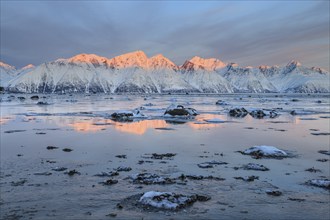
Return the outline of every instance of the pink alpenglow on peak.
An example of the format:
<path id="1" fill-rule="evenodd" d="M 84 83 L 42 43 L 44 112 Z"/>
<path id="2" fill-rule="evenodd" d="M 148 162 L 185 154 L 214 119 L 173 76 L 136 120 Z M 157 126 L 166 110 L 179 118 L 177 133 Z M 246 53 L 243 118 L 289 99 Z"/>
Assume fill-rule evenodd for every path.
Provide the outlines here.
<path id="1" fill-rule="evenodd" d="M 11 70 L 15 70 L 15 67 L 0 61 L 0 67 L 4 68 L 5 69 Z"/>
<path id="2" fill-rule="evenodd" d="M 20 70 L 25 70 L 34 68 L 36 67 L 32 64 L 29 64 L 25 66 Z"/>
<path id="3" fill-rule="evenodd" d="M 137 51 L 133 52 L 121 55 L 113 58 L 109 60 L 109 63 L 111 67 L 120 69 L 123 68 L 127 68 L 138 67 L 146 69 L 148 68 L 148 59 L 146 55 L 143 51 Z"/>
<path id="4" fill-rule="evenodd" d="M 71 63 L 82 63 L 91 64 L 95 66 L 99 66 L 104 65 L 108 66 L 109 59 L 93 54 L 79 54 L 75 56 L 66 60 L 67 61 Z M 59 59 L 58 61 L 64 61 L 63 59 Z"/>
<path id="5" fill-rule="evenodd" d="M 176 65 L 171 61 L 167 58 L 162 55 L 163 54 L 159 54 L 154 56 L 150 58 L 149 57 L 148 64 L 149 68 L 154 69 L 168 69 L 179 70 L 178 66 Z"/>
<path id="6" fill-rule="evenodd" d="M 227 64 L 223 62 L 220 60 L 213 58 L 206 59 L 196 56 L 194 57 L 188 61 L 185 62 L 182 66 L 182 68 L 188 71 L 193 71 L 201 69 L 201 70 L 212 71 L 226 67 Z"/>

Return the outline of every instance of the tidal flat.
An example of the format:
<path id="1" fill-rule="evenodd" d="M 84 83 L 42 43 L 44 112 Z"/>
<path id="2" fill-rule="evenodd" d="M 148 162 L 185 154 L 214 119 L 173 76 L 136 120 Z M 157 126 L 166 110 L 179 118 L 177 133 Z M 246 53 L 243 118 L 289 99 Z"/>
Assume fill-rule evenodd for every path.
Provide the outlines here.
<path id="1" fill-rule="evenodd" d="M 37 94 L 0 94 L 1 106 L 0 131 L 1 138 L 0 205 L 0 219 L 180 219 L 330 219 L 330 148 L 330 94 L 252 94 L 182 95 L 149 95 L 71 94 L 59 95 Z M 198 115 L 180 116 L 163 115 L 173 104 L 195 109 Z M 261 146 L 272 146 L 284 152 L 280 158 L 260 152 L 249 154 L 255 145 L 268 150 L 274 149 Z M 114 112 L 127 112 L 138 111 L 137 117 L 119 118 L 111 117 Z"/>

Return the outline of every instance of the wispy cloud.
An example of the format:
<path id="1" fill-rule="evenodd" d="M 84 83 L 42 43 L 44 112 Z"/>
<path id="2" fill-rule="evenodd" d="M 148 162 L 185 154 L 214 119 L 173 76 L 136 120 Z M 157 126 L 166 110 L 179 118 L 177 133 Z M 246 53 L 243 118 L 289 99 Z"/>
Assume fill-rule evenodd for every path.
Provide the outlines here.
<path id="1" fill-rule="evenodd" d="M 278 64 L 282 65 L 294 58 L 309 66 L 319 66 L 329 69 L 329 1 L 305 2 L 205 2 L 102 2 L 78 2 L 74 1 L 66 2 L 55 2 L 51 1 L 41 2 L 30 2 L 1 2 L 1 59 L 10 64 L 22 66 L 28 63 L 38 64 L 62 57 L 69 57 L 79 53 L 95 53 L 103 56 L 110 57 L 134 50 L 144 50 L 149 56 L 161 52 L 178 64 L 194 55 L 219 58 L 229 62 L 237 62 L 242 65 Z"/>

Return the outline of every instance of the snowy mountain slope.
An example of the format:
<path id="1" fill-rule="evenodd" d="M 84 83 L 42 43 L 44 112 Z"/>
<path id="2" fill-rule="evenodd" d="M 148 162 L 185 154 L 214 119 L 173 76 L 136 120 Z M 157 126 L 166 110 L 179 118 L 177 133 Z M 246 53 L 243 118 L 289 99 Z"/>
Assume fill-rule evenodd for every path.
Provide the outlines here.
<path id="1" fill-rule="evenodd" d="M 8 82 L 16 76 L 16 68 L 0 61 L 0 86 L 3 87 L 7 86 Z"/>
<path id="2" fill-rule="evenodd" d="M 249 92 L 258 93 L 273 92 L 277 92 L 277 90 L 273 84 L 268 80 L 266 78 L 259 70 L 251 67 L 244 67 L 246 68 L 239 67 L 235 64 L 229 64 L 227 67 L 227 71 L 223 72 L 223 77 L 227 79 L 230 83 L 233 86 L 240 92 Z"/>
<path id="3" fill-rule="evenodd" d="M 195 71 L 188 71 L 184 73 L 184 77 L 187 82 L 194 87 L 198 89 L 199 92 L 210 93 L 231 93 L 235 92 L 235 88 L 224 78 L 221 75 L 216 72 L 212 71 L 201 70 L 197 70 Z"/>
<path id="4" fill-rule="evenodd" d="M 307 93 L 319 93 L 330 92 L 330 76 L 328 72 L 319 68 L 309 68 L 302 66 L 299 62 L 295 61 L 291 61 L 285 67 L 281 69 L 277 69 L 277 72 L 274 74 L 266 74 L 266 78 L 276 87 L 277 91 L 282 92 Z"/>
<path id="5" fill-rule="evenodd" d="M 179 67 L 161 54 L 148 58 L 143 51 L 136 51 L 110 59 L 92 54 L 80 54 L 68 59 L 60 59 L 34 67 L 29 66 L 17 71 L 14 67 L 1 63 L 1 78 L 7 78 L 1 81 L 6 86 L 8 91 L 15 92 L 38 93 L 68 93 L 77 92 L 86 93 L 91 92 L 114 93 L 185 93 L 189 92 L 216 93 L 251 92 L 259 93 L 270 92 L 330 92 L 329 72 L 323 70 L 319 68 L 307 68 L 296 62 L 290 62 L 286 67 L 268 66 L 261 66 L 257 68 L 249 67 L 241 67 L 233 63 L 227 65 L 218 59 L 206 59 L 195 57 Z"/>

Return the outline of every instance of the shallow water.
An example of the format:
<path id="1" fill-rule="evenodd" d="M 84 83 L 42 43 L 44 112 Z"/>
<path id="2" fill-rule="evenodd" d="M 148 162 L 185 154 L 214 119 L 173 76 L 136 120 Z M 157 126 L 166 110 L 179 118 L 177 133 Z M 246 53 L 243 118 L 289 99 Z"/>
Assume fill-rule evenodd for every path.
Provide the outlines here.
<path id="1" fill-rule="evenodd" d="M 319 150 L 329 150 L 329 135 L 314 135 L 310 133 L 330 133 L 329 120 L 330 113 L 329 95 L 289 95 L 267 94 L 263 95 L 249 94 L 223 95 L 150 95 L 146 96 L 130 95 L 46 95 L 38 100 L 30 100 L 31 95 L 14 95 L 14 98 L 5 93 L 1 98 L 1 167 L 0 184 L 1 188 L 0 219 L 105 219 L 109 213 L 116 214 L 116 219 L 188 219 L 329 219 L 330 213 L 328 208 L 330 203 L 329 190 L 304 184 L 311 179 L 330 179 L 330 169 L 329 162 L 320 162 L 316 159 L 330 159 L 328 155 L 318 153 Z M 181 211 L 148 211 L 140 209 L 131 204 L 123 204 L 123 209 L 116 208 L 116 204 L 133 195 L 149 191 L 166 191 L 187 194 L 202 194 L 211 196 L 211 200 L 197 203 Z M 135 185 L 126 177 L 140 172 L 147 172 L 174 178 L 184 174 L 220 177 L 226 180 L 191 180 L 169 185 Z M 255 159 L 237 152 L 255 145 L 268 145 L 277 147 L 290 153 L 294 157 L 281 159 Z M 249 110 L 278 108 L 279 117 L 273 118 L 255 119 L 248 115 L 244 118 L 233 118 L 228 115 L 228 110 L 235 107 L 244 107 Z M 183 121 L 162 116 L 165 110 L 172 102 L 196 109 L 201 115 Z M 131 110 L 142 106 L 142 111 L 148 118 L 136 119 L 132 122 L 117 122 L 109 119 L 109 114 L 119 110 Z M 133 170 L 121 173 L 113 178 L 119 181 L 118 184 L 107 186 L 98 183 L 109 178 L 93 176 L 104 171 L 111 171 L 119 166 L 129 166 Z M 263 172 L 239 169 L 233 169 L 252 162 L 262 164 L 271 170 Z M 212 168 L 205 169 L 199 168 L 196 164 L 213 160 L 227 162 L 227 165 L 216 165 Z M 153 153 L 177 153 L 172 159 L 157 160 L 148 158 Z M 54 167 L 65 167 L 69 170 L 76 169 L 82 175 L 69 176 L 63 172 L 53 171 Z M 233 178 L 259 175 L 259 180 L 248 182 Z M 267 195 L 266 190 L 280 190 L 283 194 L 278 197 Z M 215 119 L 222 119 L 225 123 L 209 123 L 204 120 Z M 229 104 L 221 106 L 214 103 L 220 99 Z M 314 173 L 304 171 L 312 167 L 321 171 Z M 37 105 L 37 101 L 45 101 L 50 105 Z M 33 174 L 42 172 L 51 172 L 48 176 Z M 72 148 L 73 152 L 63 152 L 62 148 Z M 305 199 L 299 203 L 288 198 Z M 127 155 L 127 159 L 115 157 L 122 154 Z M 289 113 L 294 109 L 298 114 L 293 116 Z M 50 145 L 60 149 L 47 150 Z M 24 101 L 17 100 L 19 96 L 26 97 Z M 20 180 L 26 180 L 20 185 L 14 186 Z M 152 161 L 139 164 L 139 160 Z"/>

